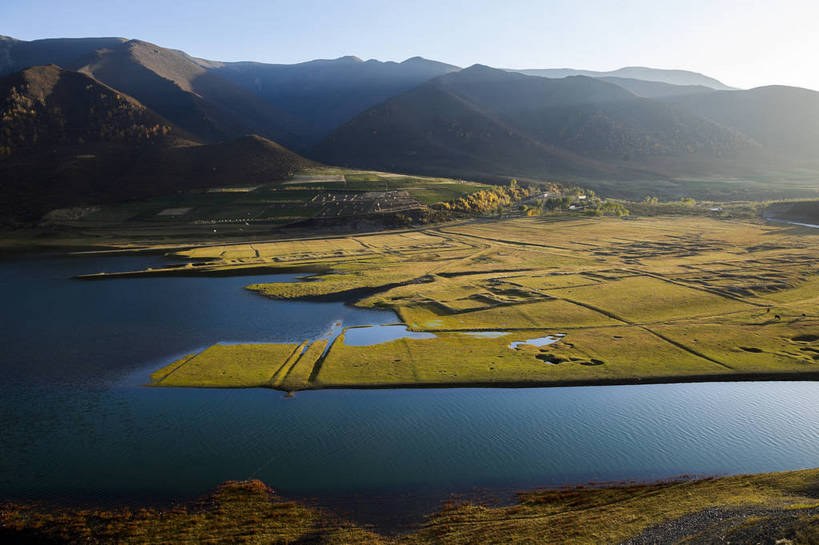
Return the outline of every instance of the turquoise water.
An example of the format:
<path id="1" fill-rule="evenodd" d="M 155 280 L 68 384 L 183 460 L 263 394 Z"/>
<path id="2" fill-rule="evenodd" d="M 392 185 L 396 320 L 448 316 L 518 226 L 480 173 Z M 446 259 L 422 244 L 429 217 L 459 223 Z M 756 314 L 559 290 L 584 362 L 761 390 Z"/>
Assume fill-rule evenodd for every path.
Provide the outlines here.
<path id="1" fill-rule="evenodd" d="M 206 278 L 141 278 L 90 282 L 69 279 L 74 274 L 137 268 L 161 263 L 159 258 L 39 259 L 0 262 L 0 296 L 3 302 L 0 401 L 0 497 L 47 496 L 186 498 L 199 494 L 228 479 L 260 478 L 283 493 L 321 495 L 422 490 L 456 491 L 479 487 L 527 487 L 594 480 L 651 479 L 686 474 L 717 474 L 773 471 L 819 466 L 819 384 L 813 382 L 688 384 L 536 389 L 454 389 L 300 392 L 292 400 L 273 390 L 150 389 L 140 386 L 150 372 L 174 358 L 218 342 L 260 342 L 297 341 L 332 334 L 338 320 L 345 326 L 397 323 L 394 313 L 355 309 L 340 303 L 275 302 L 242 289 L 245 284 L 293 278 L 289 276 Z"/>

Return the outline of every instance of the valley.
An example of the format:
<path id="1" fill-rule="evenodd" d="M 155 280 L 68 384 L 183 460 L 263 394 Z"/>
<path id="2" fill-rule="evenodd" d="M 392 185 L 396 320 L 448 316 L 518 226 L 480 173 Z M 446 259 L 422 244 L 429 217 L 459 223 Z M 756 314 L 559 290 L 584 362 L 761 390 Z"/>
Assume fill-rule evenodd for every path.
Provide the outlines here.
<path id="1" fill-rule="evenodd" d="M 0 226 L 30 228 L 55 209 L 91 207 L 165 197 L 194 189 L 279 184 L 305 168 L 322 167 L 397 173 L 410 177 L 462 179 L 500 185 L 512 179 L 541 185 L 555 180 L 590 188 L 607 197 L 638 200 L 650 195 L 666 200 L 771 200 L 816 198 L 819 93 L 781 85 L 735 90 L 714 79 L 693 72 L 630 68 L 614 72 L 505 70 L 478 64 L 464 68 L 415 56 L 400 63 L 344 57 L 288 65 L 207 60 L 144 41 L 119 38 L 31 40 L 0 39 L 0 182 L 5 198 L 0 204 Z M 420 202 L 446 200 L 428 193 Z M 302 209 L 292 219 L 310 216 Z"/>
<path id="2" fill-rule="evenodd" d="M 0 18 L 17 37 L 0 35 L 0 297 L 3 307 L 0 401 L 0 540 L 14 545 L 76 543 L 491 544 L 819 544 L 819 353 L 819 93 L 808 52 L 816 49 L 810 7 L 721 5 L 574 8 L 571 3 L 447 6 L 446 2 L 289 4 L 231 3 L 100 5 L 80 0 L 68 7 L 12 2 L 0 6 Z M 41 38 L 58 29 L 66 37 L 94 28 L 136 36 Z"/>

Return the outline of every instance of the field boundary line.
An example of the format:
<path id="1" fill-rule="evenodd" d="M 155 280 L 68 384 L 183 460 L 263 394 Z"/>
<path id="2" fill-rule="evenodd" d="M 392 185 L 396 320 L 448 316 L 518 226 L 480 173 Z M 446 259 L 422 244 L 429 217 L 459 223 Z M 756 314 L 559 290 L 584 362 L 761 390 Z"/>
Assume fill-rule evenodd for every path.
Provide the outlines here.
<path id="1" fill-rule="evenodd" d="M 726 364 L 695 350 L 679 342 L 675 341 L 664 335 L 654 331 L 645 326 L 640 326 L 641 328 L 655 336 L 675 346 L 696 356 L 716 364 L 726 369 L 735 370 L 734 368 Z"/>
<path id="2" fill-rule="evenodd" d="M 553 250 L 558 250 L 566 252 L 571 252 L 571 249 L 562 247 L 542 244 L 523 241 L 515 241 L 504 239 L 493 238 L 479 235 L 454 232 L 441 229 L 437 229 L 438 232 L 454 236 L 460 236 L 474 238 L 491 242 L 515 246 L 528 246 Z"/>
<path id="3" fill-rule="evenodd" d="M 158 385 L 164 381 L 168 377 L 179 369 L 184 366 L 190 361 L 199 355 L 201 352 L 197 353 L 191 354 L 184 358 L 184 360 L 163 376 L 152 384 Z"/>
<path id="4" fill-rule="evenodd" d="M 763 308 L 769 308 L 770 305 L 748 301 L 742 298 L 738 297 L 716 290 L 711 289 L 704 287 L 692 285 L 688 285 L 663 276 L 658 274 L 645 271 L 641 271 L 635 274 L 660 280 L 677 286 L 696 290 L 739 302 L 746 304 Z M 639 271 L 639 269 L 626 269 L 633 272 L 635 271 Z"/>
<path id="5" fill-rule="evenodd" d="M 268 382 L 274 388 L 280 383 L 286 375 L 280 375 L 285 369 L 289 370 L 297 361 L 310 342 L 309 340 L 305 340 L 294 349 L 293 351 L 274 373 Z"/>

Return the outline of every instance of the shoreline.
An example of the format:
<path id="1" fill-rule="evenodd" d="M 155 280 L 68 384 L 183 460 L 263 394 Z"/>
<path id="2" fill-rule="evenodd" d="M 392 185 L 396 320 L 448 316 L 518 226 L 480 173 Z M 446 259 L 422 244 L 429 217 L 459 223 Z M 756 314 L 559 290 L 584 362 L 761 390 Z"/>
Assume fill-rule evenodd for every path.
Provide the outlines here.
<path id="1" fill-rule="evenodd" d="M 514 381 L 430 383 L 381 384 L 359 385 L 353 384 L 321 385 L 316 387 L 291 390 L 282 388 L 258 386 L 164 386 L 160 384 L 144 383 L 141 387 L 158 388 L 176 388 L 218 390 L 235 390 L 250 389 L 271 390 L 296 395 L 300 392 L 309 392 L 329 390 L 346 390 L 350 391 L 371 390 L 424 390 L 438 389 L 442 390 L 459 389 L 512 389 L 541 388 L 627 386 L 716 383 L 753 382 L 819 382 L 819 370 L 800 373 L 761 373 L 727 374 L 637 378 L 633 379 L 601 379 L 554 381 Z"/>
<path id="2" fill-rule="evenodd" d="M 174 503 L 131 506 L 94 503 L 15 501 L 0 500 L 0 536 L 13 543 L 28 542 L 68 543 L 77 541 L 142 543 L 147 536 L 159 543 L 206 539 L 221 542 L 235 542 L 240 538 L 270 539 L 271 534 L 290 542 L 372 543 L 506 543 L 516 540 L 528 543 L 535 535 L 539 543 L 613 543 L 674 542 L 701 535 L 705 531 L 731 535 L 736 529 L 759 536 L 789 535 L 796 529 L 817 528 L 813 519 L 819 511 L 819 468 L 779 472 L 722 476 L 684 475 L 660 480 L 638 481 L 590 482 L 516 490 L 506 502 L 487 489 L 475 489 L 476 495 L 443 494 L 437 503 L 395 492 L 387 495 L 375 493 L 321 498 L 282 496 L 260 480 L 228 481 L 196 499 Z"/>

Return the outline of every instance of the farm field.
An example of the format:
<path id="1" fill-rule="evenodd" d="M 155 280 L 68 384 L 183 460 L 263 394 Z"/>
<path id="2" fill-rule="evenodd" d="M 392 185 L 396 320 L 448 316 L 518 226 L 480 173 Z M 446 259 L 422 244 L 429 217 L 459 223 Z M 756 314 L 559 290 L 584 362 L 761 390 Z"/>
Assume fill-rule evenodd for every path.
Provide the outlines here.
<path id="1" fill-rule="evenodd" d="M 313 218 L 336 219 L 392 214 L 425 208 L 428 204 L 451 200 L 490 186 L 476 182 L 324 167 L 316 167 L 300 171 L 289 181 L 253 185 L 243 184 L 182 192 L 161 197 L 110 205 L 54 210 L 45 217 L 46 223 L 88 230 L 106 230 L 123 229 L 143 235 L 179 235 L 216 230 L 217 234 L 236 233 L 252 233 L 260 229 L 297 223 Z"/>
<path id="2" fill-rule="evenodd" d="M 423 339 L 401 334 L 373 344 L 351 345 L 345 342 L 350 330 L 344 329 L 319 350 L 308 341 L 294 355 L 295 345 L 213 347 L 152 377 L 156 386 L 266 386 L 288 390 L 347 387 L 500 386 L 658 382 L 740 379 L 785 379 L 819 377 L 819 233 L 814 229 L 702 218 L 658 217 L 623 220 L 614 218 L 524 218 L 456 224 L 420 230 L 313 240 L 199 247 L 175 255 L 192 260 L 187 266 L 119 274 L 231 274 L 246 268 L 313 272 L 305 281 L 248 285 L 247 289 L 275 299 L 341 299 L 360 307 L 394 310 L 409 332 L 427 332 Z"/>
<path id="3" fill-rule="evenodd" d="M 446 220 L 446 214 L 432 206 L 466 196 L 494 186 L 470 181 L 328 167 L 312 167 L 297 172 L 290 180 L 256 184 L 243 183 L 238 179 L 235 185 L 187 190 L 156 197 L 112 204 L 102 204 L 52 210 L 36 225 L 28 229 L 0 232 L 0 254 L 27 253 L 36 248 L 44 250 L 60 249 L 65 251 L 102 249 L 149 252 L 236 241 L 283 239 L 378 231 Z"/>

